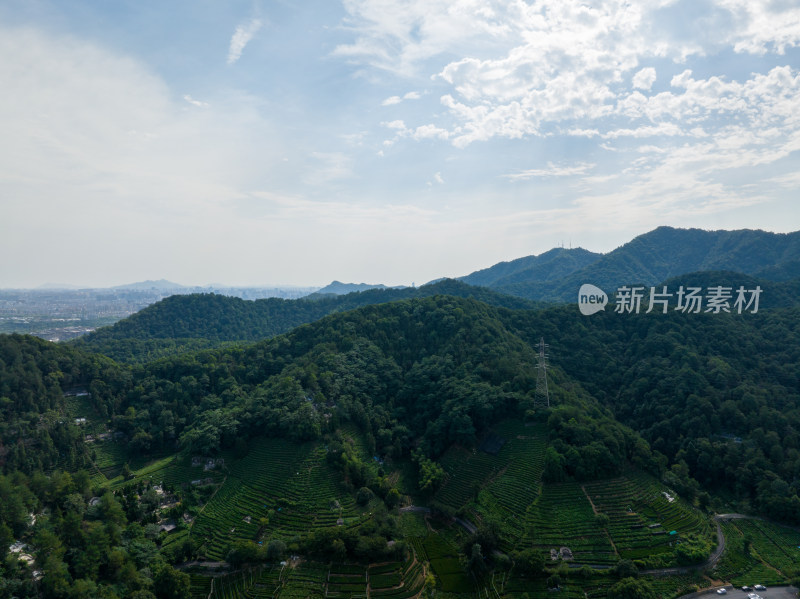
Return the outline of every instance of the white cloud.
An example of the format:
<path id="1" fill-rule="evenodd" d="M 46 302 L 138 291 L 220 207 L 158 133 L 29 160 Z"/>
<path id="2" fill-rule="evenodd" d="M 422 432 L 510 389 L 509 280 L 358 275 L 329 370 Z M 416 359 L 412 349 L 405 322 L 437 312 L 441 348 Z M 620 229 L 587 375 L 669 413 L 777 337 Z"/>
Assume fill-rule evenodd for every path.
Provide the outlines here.
<path id="1" fill-rule="evenodd" d="M 449 131 L 431 124 L 423 125 L 416 128 L 409 133 L 411 137 L 416 140 L 429 139 L 447 139 L 450 135 Z"/>
<path id="2" fill-rule="evenodd" d="M 656 70 L 651 67 L 646 67 L 637 72 L 632 79 L 632 85 L 636 88 L 646 90 L 650 90 L 653 84 L 656 80 Z"/>
<path id="3" fill-rule="evenodd" d="M 191 95 L 186 94 L 182 97 L 188 103 L 198 107 L 207 107 L 210 105 L 206 102 L 200 101 L 192 98 Z"/>
<path id="4" fill-rule="evenodd" d="M 402 74 L 412 74 L 446 57 L 448 61 L 435 73 L 450 90 L 440 96 L 450 122 L 433 123 L 450 130 L 448 137 L 457 148 L 496 137 L 513 139 L 546 135 L 557 130 L 583 131 L 602 130 L 596 123 L 616 113 L 632 118 L 651 118 L 655 105 L 638 92 L 620 96 L 620 84 L 627 78 L 636 89 L 650 90 L 656 79 L 656 69 L 640 65 L 649 59 L 669 59 L 680 62 L 728 47 L 757 54 L 769 51 L 780 53 L 800 43 L 800 8 L 784 3 L 749 0 L 718 0 L 690 7 L 658 0 L 639 3 L 616 0 L 589 5 L 581 0 L 543 0 L 532 5 L 522 0 L 464 0 L 460 2 L 409 0 L 348 0 L 345 5 L 356 42 L 338 47 L 337 54 Z M 698 35 L 686 35 L 686 8 L 691 8 Z M 622 132 L 639 129 L 617 121 L 613 129 Z M 708 98 L 726 100 L 709 87 Z M 394 95 L 386 103 L 397 104 L 403 99 Z M 681 76 L 673 80 L 673 86 L 681 84 Z M 720 79 L 718 88 L 721 92 L 726 86 Z M 659 100 L 677 100 L 673 95 Z"/>
<path id="5" fill-rule="evenodd" d="M 400 120 L 395 121 L 385 122 L 381 124 L 395 132 L 395 138 L 384 142 L 385 145 L 391 145 L 397 140 L 403 138 L 410 138 L 418 141 L 426 139 L 434 139 L 445 140 L 449 138 L 451 134 L 447 129 L 431 124 L 422 125 L 415 128 L 407 127 L 404 121 Z"/>
<path id="6" fill-rule="evenodd" d="M 761 55 L 773 51 L 779 54 L 784 54 L 787 48 L 797 47 L 800 42 L 800 7 L 794 2 L 771 2 L 767 0 L 720 0 L 720 5 L 731 13 L 739 25 L 729 36 L 727 40 L 739 52 Z"/>
<path id="7" fill-rule="evenodd" d="M 375 224 L 391 219 L 397 219 L 407 223 L 417 218 L 428 218 L 438 215 L 436 211 L 408 204 L 398 204 L 390 203 L 379 205 L 340 201 L 324 201 L 312 200 L 300 195 L 286 195 L 260 191 L 254 191 L 241 201 L 255 199 L 260 200 L 269 205 L 277 218 L 294 220 L 299 222 L 343 225 L 350 227 L 368 222 Z"/>
<path id="8" fill-rule="evenodd" d="M 573 187 L 615 185 L 604 194 L 583 192 L 584 202 L 618 206 L 620 214 L 609 217 L 632 223 L 654 209 L 678 218 L 681 214 L 711 214 L 764 201 L 764 195 L 734 181 L 741 170 L 772 166 L 800 150 L 800 69 L 784 62 L 750 74 L 726 75 L 724 62 L 716 62 L 709 55 L 732 50 L 760 55 L 771 51 L 776 59 L 800 42 L 800 8 L 758 1 L 718 0 L 703 5 L 683 6 L 680 1 L 631 3 L 621 0 L 589 5 L 577 0 L 543 0 L 532 6 L 521 0 L 486 2 L 469 4 L 488 8 L 487 17 L 476 11 L 473 24 L 454 25 L 437 45 L 426 34 L 448 14 L 448 6 L 434 2 L 423 7 L 414 2 L 401 2 L 405 17 L 399 22 L 384 22 L 375 15 L 369 27 L 357 28 L 361 60 L 405 75 L 434 68 L 443 112 L 414 125 L 408 117 L 391 125 L 394 135 L 387 145 L 404 140 L 439 139 L 461 149 L 493 139 L 547 139 L 567 136 L 592 141 L 615 157 L 609 173 L 606 165 L 549 163 L 546 168 L 525 169 L 503 176 L 515 182 L 557 177 L 572 180 Z M 362 16 L 382 3 L 364 0 L 346 5 Z M 488 43 L 472 49 L 464 47 L 477 30 Z M 686 9 L 691 7 L 696 34 L 685 35 Z M 690 59 L 710 75 L 700 77 L 681 65 Z M 670 83 L 670 89 L 650 95 L 658 76 Z M 642 207 L 621 215 L 625 202 Z M 654 61 L 667 65 L 658 69 L 642 65 Z M 369 49 L 380 48 L 380 53 L 369 55 Z M 677 69 L 668 69 L 670 59 Z"/>
<path id="9" fill-rule="evenodd" d="M 254 36 L 261 28 L 263 24 L 262 20 L 258 18 L 253 18 L 246 23 L 238 25 L 230 41 L 227 59 L 227 64 L 231 65 L 237 62 L 240 58 L 245 47 L 251 40 Z"/>
<path id="10" fill-rule="evenodd" d="M 769 182 L 774 183 L 780 186 L 790 188 L 800 188 L 800 171 L 796 171 L 791 173 L 777 177 L 772 178 L 767 180 Z"/>
<path id="11" fill-rule="evenodd" d="M 405 100 L 416 100 L 421 98 L 421 94 L 416 91 L 412 91 L 405 94 L 401 97 L 396 95 L 389 97 L 382 101 L 382 106 L 387 106 L 399 104 Z"/>
<path id="12" fill-rule="evenodd" d="M 675 91 L 663 92 L 650 97 L 634 92 L 617 103 L 616 112 L 630 118 L 632 123 L 641 121 L 640 126 L 610 130 L 603 133 L 605 138 L 632 137 L 681 136 L 698 139 L 711 138 L 716 147 L 736 146 L 740 148 L 746 144 L 772 161 L 793 151 L 795 137 L 800 135 L 800 121 L 796 114 L 796 106 L 800 105 L 800 71 L 787 66 L 775 67 L 765 74 L 754 74 L 746 82 L 727 81 L 722 78 L 695 79 L 689 69 L 672 78 L 671 84 Z"/>
<path id="13" fill-rule="evenodd" d="M 638 153 L 653 153 L 662 154 L 666 152 L 666 149 L 658 146 L 650 145 L 642 145 L 637 148 Z"/>
<path id="14" fill-rule="evenodd" d="M 582 175 L 591 170 L 597 165 L 593 164 L 583 163 L 571 166 L 567 166 L 557 165 L 549 161 L 546 169 L 530 169 L 515 173 L 505 175 L 505 178 L 513 181 L 520 180 L 527 180 L 532 178 L 553 177 L 569 177 Z"/>
<path id="15" fill-rule="evenodd" d="M 474 51 L 494 44 L 496 40 L 504 38 L 511 30 L 503 15 L 504 11 L 499 3 L 485 0 L 344 0 L 343 4 L 348 14 L 346 24 L 355 34 L 355 42 L 339 45 L 333 54 L 355 61 L 366 62 L 376 67 L 410 75 L 422 63 L 431 57 L 450 52 L 455 48 L 465 51 L 470 48 Z"/>
<path id="16" fill-rule="evenodd" d="M 624 128 L 611 130 L 601 134 L 604 139 L 615 139 L 623 137 L 642 138 L 669 137 L 687 135 L 685 130 L 675 123 L 661 123 L 654 126 L 649 125 L 632 128 Z"/>

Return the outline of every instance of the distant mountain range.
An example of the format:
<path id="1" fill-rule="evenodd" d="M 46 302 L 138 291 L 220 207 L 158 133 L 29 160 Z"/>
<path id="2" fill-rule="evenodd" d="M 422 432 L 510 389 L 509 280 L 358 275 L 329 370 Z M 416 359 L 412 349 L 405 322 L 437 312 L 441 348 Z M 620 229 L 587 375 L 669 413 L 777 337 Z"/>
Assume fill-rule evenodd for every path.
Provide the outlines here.
<path id="1" fill-rule="evenodd" d="M 382 284 L 350 283 L 345 283 L 335 280 L 328 285 L 315 292 L 319 295 L 344 295 L 355 292 L 359 292 L 376 289 L 400 289 L 404 288 L 403 286 L 393 287 L 388 287 Z"/>
<path id="2" fill-rule="evenodd" d="M 111 289 L 126 290 L 156 290 L 163 291 L 181 289 L 185 287 L 183 285 L 163 279 L 157 280 L 149 280 L 116 286 Z"/>
<path id="3" fill-rule="evenodd" d="M 800 233 L 777 234 L 760 231 L 710 231 L 662 227 L 638 237 L 608 254 L 600 254 L 581 249 L 556 248 L 537 256 L 529 256 L 477 271 L 458 280 L 444 279 L 418 287 L 389 288 L 384 285 L 348 284 L 337 281 L 304 298 L 291 300 L 273 298 L 248 301 L 211 293 L 195 293 L 203 289 L 188 288 L 108 327 L 102 328 L 75 342 L 120 360 L 139 360 L 173 352 L 179 347 L 184 351 L 229 342 L 252 341 L 276 335 L 334 312 L 341 312 L 367 305 L 443 294 L 472 298 L 494 306 L 516 310 L 542 307 L 543 302 L 574 302 L 581 283 L 592 283 L 612 294 L 620 285 L 690 285 L 706 287 L 721 285 L 752 289 L 759 284 L 763 290 L 760 307 L 764 309 L 797 305 L 800 294 Z M 168 285 L 168 281 L 148 281 L 137 285 Z"/>
<path id="4" fill-rule="evenodd" d="M 553 301 L 573 301 L 581 283 L 592 283 L 610 292 L 624 284 L 656 285 L 668 279 L 700 271 L 732 271 L 775 282 L 786 282 L 800 277 L 800 232 L 778 234 L 758 230 L 712 231 L 659 227 L 606 254 L 598 254 L 582 249 L 554 249 L 537 256 L 531 256 L 495 265 L 459 278 L 464 282 L 488 287 L 502 293 L 534 300 Z"/>

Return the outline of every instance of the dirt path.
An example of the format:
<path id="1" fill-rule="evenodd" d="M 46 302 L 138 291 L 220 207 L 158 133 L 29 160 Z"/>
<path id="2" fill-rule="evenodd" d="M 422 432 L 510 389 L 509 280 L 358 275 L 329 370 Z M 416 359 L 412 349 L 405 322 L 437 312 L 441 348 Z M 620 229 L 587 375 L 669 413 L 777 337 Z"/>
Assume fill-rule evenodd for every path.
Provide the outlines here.
<path id="1" fill-rule="evenodd" d="M 621 557 L 608 531 L 607 527 L 602 527 L 610 544 L 617 558 Z M 581 489 L 590 504 L 593 511 L 595 515 L 598 515 L 599 513 L 591 498 L 583 485 L 581 485 Z"/>

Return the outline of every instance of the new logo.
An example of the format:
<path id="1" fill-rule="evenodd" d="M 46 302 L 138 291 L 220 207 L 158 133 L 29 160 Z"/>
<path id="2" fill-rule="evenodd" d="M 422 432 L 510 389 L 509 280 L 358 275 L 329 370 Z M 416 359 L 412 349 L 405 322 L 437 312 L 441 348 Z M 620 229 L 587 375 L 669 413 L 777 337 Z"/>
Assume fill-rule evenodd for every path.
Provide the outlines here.
<path id="1" fill-rule="evenodd" d="M 591 284 L 584 284 L 579 288 L 578 300 L 580 312 L 584 315 L 588 316 L 605 309 L 608 302 L 608 297 L 603 290 Z"/>

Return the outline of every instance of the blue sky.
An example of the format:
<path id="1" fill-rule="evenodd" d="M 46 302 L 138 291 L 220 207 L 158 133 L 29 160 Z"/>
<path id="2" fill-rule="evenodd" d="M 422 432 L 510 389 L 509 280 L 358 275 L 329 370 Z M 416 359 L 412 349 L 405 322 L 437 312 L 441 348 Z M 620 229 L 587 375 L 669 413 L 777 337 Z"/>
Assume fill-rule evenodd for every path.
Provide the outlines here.
<path id="1" fill-rule="evenodd" d="M 185 284 L 321 285 L 333 280 L 418 284 L 440 276 L 454 276 L 563 244 L 606 252 L 660 225 L 714 229 L 760 228 L 785 233 L 800 227 L 800 4 L 784 0 L 677 0 L 582 2 L 567 0 L 392 0 L 203 2 L 62 2 L 3 0 L 0 4 L 0 260 L 0 287 L 31 287 L 47 282 L 102 286 L 162 277 Z"/>

